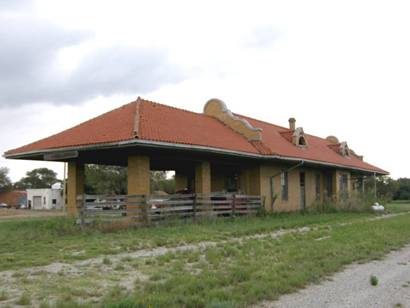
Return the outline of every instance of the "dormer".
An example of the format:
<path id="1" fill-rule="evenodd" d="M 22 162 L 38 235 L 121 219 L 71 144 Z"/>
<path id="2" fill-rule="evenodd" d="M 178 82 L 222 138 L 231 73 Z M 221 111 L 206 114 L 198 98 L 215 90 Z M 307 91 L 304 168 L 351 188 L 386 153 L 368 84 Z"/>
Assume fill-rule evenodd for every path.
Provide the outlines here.
<path id="1" fill-rule="evenodd" d="M 304 131 L 302 127 L 300 127 L 296 128 L 296 122 L 295 118 L 291 118 L 287 121 L 289 121 L 289 130 L 281 132 L 282 137 L 286 139 L 290 142 L 299 147 L 307 147 L 308 145 L 307 139 L 304 133 Z"/>
<path id="2" fill-rule="evenodd" d="M 350 151 L 346 141 L 340 143 L 339 153 L 343 156 L 345 157 L 349 157 L 350 155 Z"/>
<path id="3" fill-rule="evenodd" d="M 307 147 L 308 145 L 307 140 L 305 136 L 304 131 L 302 127 L 299 127 L 295 129 L 292 135 L 292 143 L 297 146 L 302 147 Z"/>
<path id="4" fill-rule="evenodd" d="M 347 144 L 347 142 L 339 142 L 338 138 L 334 136 L 328 136 L 326 139 L 330 144 L 327 146 L 337 153 L 343 156 L 344 157 L 350 157 L 351 152 L 352 152 L 349 148 Z"/>

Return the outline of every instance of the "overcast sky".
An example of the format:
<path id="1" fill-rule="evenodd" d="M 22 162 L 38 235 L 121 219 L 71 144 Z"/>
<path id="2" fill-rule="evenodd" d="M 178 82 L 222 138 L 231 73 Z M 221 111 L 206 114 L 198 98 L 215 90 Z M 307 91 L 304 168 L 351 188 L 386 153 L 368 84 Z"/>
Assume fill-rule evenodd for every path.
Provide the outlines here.
<path id="1" fill-rule="evenodd" d="M 292 115 L 305 132 L 323 137 L 335 135 L 369 162 L 389 171 L 394 178 L 410 176 L 408 127 L 410 92 L 410 5 L 408 1 L 198 1 L 58 1 L 0 0 L 0 152 L 23 145 L 70 127 L 92 117 L 134 100 L 137 96 L 201 113 L 206 100 L 215 97 L 222 99 L 233 112 L 285 126 Z M 54 169 L 62 176 L 62 163 L 30 162 L 0 158 L 0 166 L 9 167 L 12 181 L 17 181 L 29 170 L 43 166 Z"/>

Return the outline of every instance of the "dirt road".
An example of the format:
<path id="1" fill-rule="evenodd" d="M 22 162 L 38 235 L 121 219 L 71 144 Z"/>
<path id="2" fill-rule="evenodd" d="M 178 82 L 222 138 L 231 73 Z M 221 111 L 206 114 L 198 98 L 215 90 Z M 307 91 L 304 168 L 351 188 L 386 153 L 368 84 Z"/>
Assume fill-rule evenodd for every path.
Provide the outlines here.
<path id="1" fill-rule="evenodd" d="M 357 264 L 348 266 L 344 271 L 336 274 L 329 280 L 327 280 L 318 285 L 312 285 L 296 293 L 282 296 L 278 301 L 270 302 L 263 302 L 255 307 L 316 307 L 330 307 L 334 308 L 345 307 L 410 307 L 410 244 L 402 249 L 389 254 L 385 259 L 364 264 Z M 371 286 L 370 279 L 370 275 L 375 275 L 378 279 L 378 286 Z"/>

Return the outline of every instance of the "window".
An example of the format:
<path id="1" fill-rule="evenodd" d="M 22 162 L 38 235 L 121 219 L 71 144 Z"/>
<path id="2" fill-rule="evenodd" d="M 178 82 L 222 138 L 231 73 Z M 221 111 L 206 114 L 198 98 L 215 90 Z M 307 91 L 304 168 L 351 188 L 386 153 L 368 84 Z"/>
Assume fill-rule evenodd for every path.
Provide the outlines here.
<path id="1" fill-rule="evenodd" d="M 57 199 L 52 199 L 52 204 L 55 205 L 57 204 Z"/>
<path id="2" fill-rule="evenodd" d="M 300 136 L 299 138 L 298 145 L 300 146 L 304 146 L 308 145 L 306 143 L 305 137 L 304 136 Z"/>
<path id="3" fill-rule="evenodd" d="M 289 200 L 288 199 L 288 172 L 284 171 L 282 171 L 281 176 L 281 199 L 285 201 Z"/>
<path id="4" fill-rule="evenodd" d="M 340 196 L 342 199 L 346 199 L 348 196 L 348 175 L 346 174 L 341 174 L 339 178 Z"/>
<path id="5" fill-rule="evenodd" d="M 238 175 L 235 173 L 229 173 L 225 178 L 225 187 L 228 193 L 229 192 L 237 192 L 238 190 Z"/>
<path id="6" fill-rule="evenodd" d="M 46 197 L 43 197 L 43 204 L 46 205 Z"/>
<path id="7" fill-rule="evenodd" d="M 329 198 L 331 198 L 333 193 L 333 178 L 331 173 L 325 175 L 325 182 L 326 188 L 325 186 L 326 192 L 326 196 Z"/>
<path id="8" fill-rule="evenodd" d="M 320 173 L 316 173 L 315 176 L 315 190 L 316 200 L 320 200 L 321 196 L 321 178 Z"/>

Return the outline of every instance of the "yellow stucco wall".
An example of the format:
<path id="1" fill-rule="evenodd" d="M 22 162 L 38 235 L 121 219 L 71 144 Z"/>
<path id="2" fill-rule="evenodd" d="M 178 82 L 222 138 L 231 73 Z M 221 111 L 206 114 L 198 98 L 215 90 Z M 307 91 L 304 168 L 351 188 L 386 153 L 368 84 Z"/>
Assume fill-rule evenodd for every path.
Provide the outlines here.
<path id="1" fill-rule="evenodd" d="M 241 171 L 240 173 L 239 180 L 239 189 L 242 193 L 250 195 L 260 195 L 261 193 L 261 170 L 260 166 L 250 166 L 248 167 L 244 166 Z"/>
<path id="2" fill-rule="evenodd" d="M 305 173 L 305 194 L 306 206 L 307 208 L 317 201 L 316 190 L 316 174 L 320 174 L 320 200 L 323 200 L 325 185 L 324 181 L 325 181 L 324 171 L 320 169 L 301 167 L 292 170 L 288 172 L 288 200 L 282 200 L 281 193 L 280 172 L 283 170 L 289 169 L 289 166 L 274 164 L 265 164 L 260 166 L 260 175 L 259 179 L 260 183 L 260 193 L 265 199 L 265 207 L 269 212 L 270 210 L 281 212 L 296 211 L 301 209 L 300 171 Z M 336 198 L 336 195 L 339 191 L 339 176 L 344 173 L 348 175 L 348 185 L 349 191 L 351 190 L 350 173 L 346 171 L 333 171 L 333 181 L 334 189 L 333 194 Z M 272 208 L 271 185 L 271 177 L 274 176 L 273 181 L 273 194 L 277 196 Z"/>

